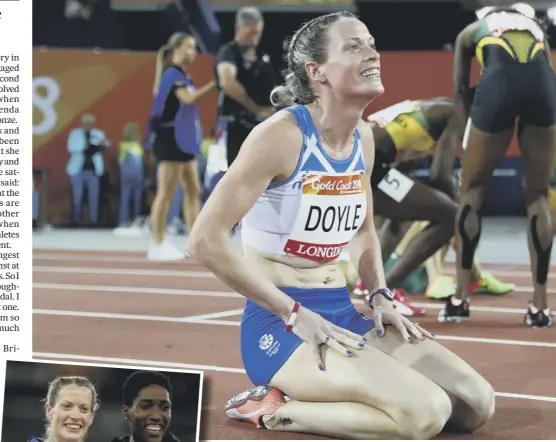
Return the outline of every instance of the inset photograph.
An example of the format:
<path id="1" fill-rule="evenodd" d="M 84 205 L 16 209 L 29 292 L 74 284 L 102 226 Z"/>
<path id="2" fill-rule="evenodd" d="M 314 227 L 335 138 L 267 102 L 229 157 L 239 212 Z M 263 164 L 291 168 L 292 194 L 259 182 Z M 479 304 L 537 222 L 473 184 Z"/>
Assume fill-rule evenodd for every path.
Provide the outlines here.
<path id="1" fill-rule="evenodd" d="M 203 380 L 202 372 L 187 372 L 139 368 L 45 362 L 7 361 L 6 371 L 3 420 L 1 442 L 23 441 L 36 442 L 198 442 Z"/>

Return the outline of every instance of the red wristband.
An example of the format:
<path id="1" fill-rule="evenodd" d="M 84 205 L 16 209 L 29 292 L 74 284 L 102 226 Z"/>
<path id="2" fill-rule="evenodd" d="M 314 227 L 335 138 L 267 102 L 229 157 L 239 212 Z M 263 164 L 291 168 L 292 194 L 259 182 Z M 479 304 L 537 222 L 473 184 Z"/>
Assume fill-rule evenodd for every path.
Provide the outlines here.
<path id="1" fill-rule="evenodd" d="M 286 324 L 286 332 L 292 332 L 293 328 L 295 324 L 298 312 L 300 307 L 300 303 L 299 302 L 295 302 L 295 303 L 289 318 Z"/>

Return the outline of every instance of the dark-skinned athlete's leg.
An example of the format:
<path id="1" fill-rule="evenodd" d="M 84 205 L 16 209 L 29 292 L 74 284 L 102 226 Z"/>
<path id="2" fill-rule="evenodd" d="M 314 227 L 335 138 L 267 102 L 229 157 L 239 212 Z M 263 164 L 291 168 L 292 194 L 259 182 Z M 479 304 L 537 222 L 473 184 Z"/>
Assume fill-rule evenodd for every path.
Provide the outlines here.
<path id="1" fill-rule="evenodd" d="M 552 224 L 548 199 L 551 172 L 556 146 L 556 126 L 544 128 L 520 125 L 518 139 L 524 167 L 524 194 L 528 220 L 528 242 L 534 291 L 532 302 L 524 319 L 530 325 L 538 327 L 548 326 L 552 322 L 548 306 L 547 289 L 547 279 L 550 263 L 552 245 L 553 239 Z"/>
<path id="2" fill-rule="evenodd" d="M 439 320 L 446 321 L 464 319 L 469 316 L 467 296 L 474 291 L 476 282 L 472 276 L 472 267 L 481 232 L 481 217 L 480 212 L 484 199 L 485 190 L 495 168 L 503 159 L 513 136 L 513 127 L 496 133 L 489 133 L 479 130 L 470 123 L 467 139 L 464 142 L 464 150 L 461 158 L 462 164 L 460 181 L 459 204 L 455 226 L 457 247 L 456 254 L 457 284 L 455 296 L 448 298 L 446 306 L 439 314 Z"/>
<path id="3" fill-rule="evenodd" d="M 412 225 L 412 221 L 395 221 L 391 219 L 387 219 L 381 227 L 378 233 L 383 261 L 386 262 L 393 253 L 400 242 L 404 237 Z"/>
<path id="4" fill-rule="evenodd" d="M 410 221 L 429 221 L 430 225 L 416 235 L 402 256 L 390 270 L 386 276 L 388 287 L 395 287 L 403 281 L 410 273 L 442 247 L 448 243 L 453 234 L 453 222 L 457 205 L 446 194 L 431 188 L 420 182 L 416 181 L 411 189 L 401 202 L 397 202 L 378 189 L 374 191 L 375 213 L 397 222 Z"/>
<path id="5" fill-rule="evenodd" d="M 400 202 L 393 199 L 381 190 L 373 186 L 373 191 L 375 214 L 386 218 L 395 223 L 411 224 L 415 221 L 429 221 L 430 225 L 421 231 L 411 240 L 403 254 L 386 273 L 386 282 L 388 287 L 398 288 L 402 281 L 438 250 L 448 243 L 453 234 L 453 222 L 457 207 L 455 203 L 446 194 L 431 188 L 420 182 L 414 181 L 413 186 Z M 400 313 L 406 316 L 420 316 L 426 313 L 424 309 L 412 306 L 404 290 L 394 290 L 394 302 Z M 367 296 L 368 292 L 360 280 L 354 288 L 353 293 L 358 296 Z M 392 249 L 389 254 L 383 254 L 383 260 L 387 260 L 391 256 Z"/>

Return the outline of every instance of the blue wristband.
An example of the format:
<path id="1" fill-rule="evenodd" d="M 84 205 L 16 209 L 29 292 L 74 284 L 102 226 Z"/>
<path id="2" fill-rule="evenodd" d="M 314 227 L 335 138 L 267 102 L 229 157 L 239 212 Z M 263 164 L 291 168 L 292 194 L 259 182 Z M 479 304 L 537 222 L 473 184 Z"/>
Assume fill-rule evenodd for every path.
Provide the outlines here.
<path id="1" fill-rule="evenodd" d="M 375 296 L 377 295 L 381 295 L 391 302 L 393 301 L 393 297 L 391 291 L 387 288 L 380 288 L 382 289 L 378 289 L 371 294 L 367 299 L 369 307 L 373 308 L 372 307 L 372 302 Z"/>

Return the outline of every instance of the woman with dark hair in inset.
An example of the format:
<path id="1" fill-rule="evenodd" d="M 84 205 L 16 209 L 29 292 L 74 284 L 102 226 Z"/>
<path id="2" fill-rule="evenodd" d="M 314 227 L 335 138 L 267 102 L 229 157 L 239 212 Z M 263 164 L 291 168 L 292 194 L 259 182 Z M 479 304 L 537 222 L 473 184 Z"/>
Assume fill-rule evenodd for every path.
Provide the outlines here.
<path id="1" fill-rule="evenodd" d="M 150 371 L 138 371 L 131 374 L 124 383 L 122 390 L 122 411 L 130 429 L 130 434 L 112 439 L 112 442 L 180 442 L 168 429 L 171 421 L 172 395 L 172 387 L 169 378 L 160 372 Z"/>
<path id="2" fill-rule="evenodd" d="M 27 442 L 83 442 L 93 420 L 99 405 L 96 389 L 88 378 L 77 376 L 65 376 L 54 379 L 49 385 L 47 394 L 44 400 L 47 423 L 44 437 L 31 437 Z"/>

